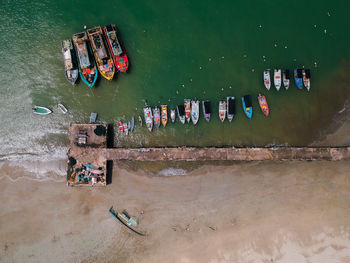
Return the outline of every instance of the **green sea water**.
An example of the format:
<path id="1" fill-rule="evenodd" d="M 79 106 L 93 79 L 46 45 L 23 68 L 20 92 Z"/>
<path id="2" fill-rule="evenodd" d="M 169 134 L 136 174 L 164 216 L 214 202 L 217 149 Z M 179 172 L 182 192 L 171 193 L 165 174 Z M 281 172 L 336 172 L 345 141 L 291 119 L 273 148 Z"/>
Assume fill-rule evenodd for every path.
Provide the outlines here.
<path id="1" fill-rule="evenodd" d="M 87 122 L 91 112 L 98 112 L 99 121 L 110 123 L 129 120 L 132 116 L 136 116 L 136 131 L 128 136 L 115 135 L 116 146 L 183 145 L 209 146 L 222 145 L 308 145 L 321 136 L 344 105 L 350 95 L 350 79 L 346 76 L 349 69 L 350 45 L 348 12 L 350 8 L 350 1 L 278 1 L 274 0 L 200 1 L 142 1 L 138 0 L 120 1 L 4 1 L 0 10 L 0 55 L 1 59 L 0 68 L 1 83 L 0 90 L 2 156 L 23 154 L 52 153 L 59 148 L 64 150 L 67 145 L 65 133 L 71 122 Z M 130 61 L 129 71 L 125 74 L 119 74 L 110 82 L 100 77 L 95 88 L 90 89 L 82 81 L 74 87 L 65 80 L 60 40 L 69 38 L 84 27 L 103 26 L 110 23 L 116 24 Z M 198 125 L 168 124 L 166 128 L 155 129 L 152 133 L 138 126 L 137 116 L 143 115 L 142 109 L 146 102 L 152 106 L 167 104 L 172 109 L 186 98 L 211 100 L 212 106 L 212 118 L 210 123 L 205 122 L 202 113 Z M 278 93 L 273 87 L 269 92 L 263 87 L 262 72 L 266 69 L 304 67 L 311 69 L 311 91 L 297 90 L 293 78 L 288 92 L 282 88 Z M 220 123 L 218 116 L 218 101 L 228 96 L 236 96 L 236 115 L 232 123 Z M 250 121 L 244 115 L 241 104 L 241 95 L 250 94 L 253 99 L 253 117 Z M 266 95 L 270 108 L 270 117 L 265 117 L 259 109 L 257 97 L 260 92 Z M 31 112 L 32 105 L 40 105 L 50 107 L 54 113 L 48 116 L 34 116 Z M 63 103 L 69 110 L 69 115 L 62 115 L 57 108 L 57 103 Z"/>

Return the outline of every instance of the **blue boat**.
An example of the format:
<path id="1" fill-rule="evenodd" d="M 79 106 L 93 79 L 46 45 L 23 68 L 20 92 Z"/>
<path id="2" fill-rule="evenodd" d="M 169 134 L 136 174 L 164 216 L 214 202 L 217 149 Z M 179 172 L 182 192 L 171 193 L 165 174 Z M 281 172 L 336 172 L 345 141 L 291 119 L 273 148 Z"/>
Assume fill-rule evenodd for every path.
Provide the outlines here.
<path id="1" fill-rule="evenodd" d="M 294 69 L 294 76 L 296 84 L 299 89 L 302 89 L 303 87 L 303 78 L 302 69 Z"/>
<path id="2" fill-rule="evenodd" d="M 242 97 L 242 103 L 243 109 L 247 117 L 250 119 L 252 118 L 252 104 L 250 95 L 246 95 Z"/>

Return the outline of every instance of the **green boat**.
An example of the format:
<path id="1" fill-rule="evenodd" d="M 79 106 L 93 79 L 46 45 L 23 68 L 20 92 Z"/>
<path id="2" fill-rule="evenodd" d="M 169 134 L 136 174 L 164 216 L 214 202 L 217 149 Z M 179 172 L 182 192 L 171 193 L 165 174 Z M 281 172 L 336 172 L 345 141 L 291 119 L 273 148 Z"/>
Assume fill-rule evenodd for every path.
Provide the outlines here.
<path id="1" fill-rule="evenodd" d="M 53 112 L 49 109 L 45 107 L 39 106 L 34 106 L 33 109 L 33 113 L 40 115 L 47 115 L 51 113 Z"/>

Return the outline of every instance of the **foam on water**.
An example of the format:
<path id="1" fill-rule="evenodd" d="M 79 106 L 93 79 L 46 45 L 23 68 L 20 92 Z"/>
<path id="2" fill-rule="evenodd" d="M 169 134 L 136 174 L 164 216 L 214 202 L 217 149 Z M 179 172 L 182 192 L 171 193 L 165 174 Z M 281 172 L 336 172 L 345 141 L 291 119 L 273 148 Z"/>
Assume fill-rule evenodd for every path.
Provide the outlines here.
<path id="1" fill-rule="evenodd" d="M 174 176 L 185 175 L 189 172 L 188 171 L 184 169 L 174 168 L 167 168 L 169 169 L 164 169 L 158 172 L 157 175 L 160 176 Z"/>

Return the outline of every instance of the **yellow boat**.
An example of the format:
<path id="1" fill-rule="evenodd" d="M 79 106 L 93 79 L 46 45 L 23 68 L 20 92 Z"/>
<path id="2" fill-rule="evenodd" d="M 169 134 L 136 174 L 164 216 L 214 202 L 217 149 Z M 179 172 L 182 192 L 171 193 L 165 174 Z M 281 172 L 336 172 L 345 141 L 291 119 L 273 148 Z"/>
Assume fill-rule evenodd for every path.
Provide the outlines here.
<path id="1" fill-rule="evenodd" d="M 163 126 L 165 127 L 167 124 L 168 119 L 167 110 L 167 105 L 161 105 L 161 121 Z"/>
<path id="2" fill-rule="evenodd" d="M 106 47 L 104 39 L 103 32 L 100 26 L 95 27 L 87 30 L 88 37 L 90 41 L 93 53 L 96 61 L 97 67 L 102 76 L 108 80 L 112 80 L 114 76 L 115 70 L 115 68 L 113 60 L 110 55 L 107 48 Z"/>

